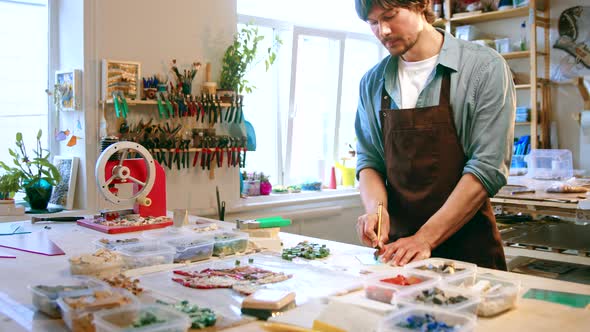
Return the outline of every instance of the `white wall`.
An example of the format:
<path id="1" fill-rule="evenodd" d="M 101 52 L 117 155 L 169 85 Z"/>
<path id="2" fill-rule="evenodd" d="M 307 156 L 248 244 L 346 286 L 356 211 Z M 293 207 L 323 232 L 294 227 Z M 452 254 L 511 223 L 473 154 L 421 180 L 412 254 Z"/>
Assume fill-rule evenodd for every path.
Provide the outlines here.
<path id="1" fill-rule="evenodd" d="M 76 207 L 93 209 L 104 204 L 98 195 L 94 178 L 94 167 L 98 153 L 102 111 L 98 104 L 100 97 L 100 63 L 102 59 L 128 60 L 142 62 L 142 74 L 168 74 L 170 59 L 176 58 L 180 66 L 185 66 L 195 61 L 212 63 L 212 80 L 218 80 L 221 59 L 225 49 L 231 42 L 236 29 L 236 0 L 205 1 L 201 0 L 122 0 L 56 0 L 59 13 L 58 47 L 56 69 L 82 68 L 84 72 L 84 112 L 60 113 L 59 129 L 75 129 L 79 119 L 82 125 L 83 139 L 76 147 L 68 148 L 63 141 L 58 148 L 59 154 L 75 155 L 81 158 L 77 191 Z M 215 186 L 219 185 L 223 198 L 230 204 L 239 198 L 239 183 L 237 169 L 217 171 L 215 180 L 209 180 L 208 175 L 187 171 L 181 172 L 167 171 L 168 208 L 185 207 L 201 208 L 215 206 Z M 194 81 L 193 91 L 200 92 L 200 84 L 204 79 L 204 66 Z M 157 116 L 154 108 L 145 112 Z M 131 108 L 130 113 L 138 110 Z"/>
<path id="2" fill-rule="evenodd" d="M 55 0 L 52 9 L 56 11 L 55 21 L 57 24 L 57 28 L 54 27 L 54 40 L 56 47 L 53 51 L 53 70 L 63 70 L 84 69 L 84 18 L 83 14 L 84 2 L 80 1 L 64 0 Z M 83 180 L 87 177 L 86 168 L 86 144 L 91 143 L 84 139 L 78 141 L 78 144 L 72 147 L 67 147 L 68 140 L 57 142 L 53 141 L 52 143 L 58 155 L 71 156 L 77 156 L 80 160 L 78 178 L 76 185 L 75 206 L 86 208 L 86 202 L 87 182 Z M 85 114 L 82 110 L 72 112 L 61 112 L 54 117 L 57 126 L 56 130 L 69 130 L 77 136 L 86 137 L 85 130 Z M 78 121 L 80 121 L 81 129 L 78 129 Z M 52 132 L 49 139 L 54 140 Z"/>
<path id="3" fill-rule="evenodd" d="M 236 0 L 207 1 L 183 0 L 161 1 L 157 0 L 128 0 L 124 1 L 112 0 L 95 1 L 95 21 L 93 25 L 95 29 L 95 54 L 91 55 L 93 64 L 98 66 L 100 59 L 128 60 L 142 62 L 142 76 L 169 73 L 169 63 L 175 57 L 180 68 L 185 68 L 195 61 L 212 63 L 212 79 L 217 81 L 220 70 L 220 62 L 226 47 L 230 44 L 236 29 Z M 166 170 L 167 178 L 167 209 L 180 208 L 198 208 L 215 206 L 215 186 L 219 185 L 223 198 L 228 201 L 239 199 L 239 181 L 237 168 L 217 170 L 215 180 L 210 180 L 208 173 L 192 168 L 186 170 Z M 157 120 L 157 111 L 155 106 L 147 109 L 131 108 L 129 113 L 140 112 L 146 122 L 150 116 Z M 200 84 L 204 79 L 204 68 L 199 72 L 193 84 L 193 91 L 200 92 Z M 107 119 L 112 119 L 112 109 L 108 110 Z M 97 128 L 99 123 L 94 123 L 92 127 Z"/>

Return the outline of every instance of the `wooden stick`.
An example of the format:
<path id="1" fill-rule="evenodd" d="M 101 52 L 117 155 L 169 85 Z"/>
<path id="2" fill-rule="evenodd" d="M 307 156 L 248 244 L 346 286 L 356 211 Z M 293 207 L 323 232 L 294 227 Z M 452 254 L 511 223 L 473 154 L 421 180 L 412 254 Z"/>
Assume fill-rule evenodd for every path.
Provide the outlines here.
<path id="1" fill-rule="evenodd" d="M 378 205 L 378 228 L 377 233 L 378 241 L 380 241 L 381 235 L 381 230 L 382 216 L 383 202 L 379 202 Z M 376 246 L 379 247 L 379 244 Z"/>

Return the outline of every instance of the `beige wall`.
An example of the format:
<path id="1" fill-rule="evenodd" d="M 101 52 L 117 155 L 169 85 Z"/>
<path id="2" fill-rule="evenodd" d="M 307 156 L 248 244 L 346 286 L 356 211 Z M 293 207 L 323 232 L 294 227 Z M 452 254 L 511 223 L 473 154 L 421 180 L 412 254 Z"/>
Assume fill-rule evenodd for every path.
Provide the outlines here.
<path id="1" fill-rule="evenodd" d="M 220 60 L 236 29 L 236 0 L 164 0 L 86 0 L 82 1 L 58 0 L 59 16 L 59 68 L 84 68 L 84 111 L 60 116 L 61 127 L 74 128 L 79 118 L 82 124 L 84 140 L 73 148 L 67 148 L 63 142 L 59 148 L 60 154 L 76 155 L 81 158 L 76 206 L 80 208 L 94 208 L 102 204 L 95 188 L 94 167 L 98 153 L 98 142 L 101 132 L 102 109 L 97 105 L 100 98 L 100 63 L 102 59 L 126 60 L 142 62 L 142 74 L 168 73 L 170 59 L 175 58 L 182 67 L 195 61 L 212 62 L 212 78 L 217 81 L 220 68 Z M 222 188 L 226 200 L 238 200 L 239 183 L 237 169 L 218 171 L 215 180 L 210 180 L 207 176 L 193 172 L 185 171 L 180 173 L 167 171 L 168 207 L 213 207 L 216 184 Z M 154 108 L 145 110 L 130 109 L 130 121 L 141 111 L 145 121 L 151 116 L 158 117 Z M 200 84 L 204 79 L 204 69 L 195 80 L 194 91 L 200 91 Z"/>

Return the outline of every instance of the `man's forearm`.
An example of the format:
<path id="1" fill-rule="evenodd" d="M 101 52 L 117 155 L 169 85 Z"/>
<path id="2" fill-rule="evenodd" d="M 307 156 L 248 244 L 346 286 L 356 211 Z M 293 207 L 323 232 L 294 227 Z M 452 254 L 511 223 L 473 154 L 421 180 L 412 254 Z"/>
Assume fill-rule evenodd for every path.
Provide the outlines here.
<path id="1" fill-rule="evenodd" d="M 383 207 L 387 210 L 387 194 L 384 180 L 380 173 L 371 168 L 364 168 L 359 174 L 359 185 L 361 198 L 367 214 L 376 213 L 378 206 L 378 202 L 383 202 Z"/>
<path id="2" fill-rule="evenodd" d="M 487 197 L 487 192 L 479 180 L 473 175 L 469 173 L 463 175 L 455 188 L 444 204 L 420 229 L 417 233 L 425 240 L 429 243 L 433 250 L 464 226 L 475 214 L 481 207 Z"/>

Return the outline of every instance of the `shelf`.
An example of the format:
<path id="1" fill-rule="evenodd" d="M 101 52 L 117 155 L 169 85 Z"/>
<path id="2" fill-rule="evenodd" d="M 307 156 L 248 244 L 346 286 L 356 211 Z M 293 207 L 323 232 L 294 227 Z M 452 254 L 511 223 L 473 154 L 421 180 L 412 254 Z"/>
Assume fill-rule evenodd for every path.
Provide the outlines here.
<path id="1" fill-rule="evenodd" d="M 504 53 L 499 53 L 506 59 L 522 59 L 530 57 L 530 51 L 526 50 L 528 51 L 520 51 Z M 543 52 L 537 52 L 537 56 L 544 56 L 547 55 Z"/>
<path id="2" fill-rule="evenodd" d="M 449 19 L 452 24 L 470 24 L 490 21 L 511 18 L 528 16 L 529 9 L 528 5 L 523 7 L 506 10 L 489 12 L 485 13 L 471 15 L 467 16 L 453 18 Z"/>
<path id="3" fill-rule="evenodd" d="M 203 150 L 203 148 L 189 148 L 187 152 L 187 149 L 150 149 L 149 151 L 154 153 L 163 152 L 179 153 L 188 152 L 199 152 Z M 236 148 L 236 153 L 238 150 L 239 148 L 241 153 L 242 152 L 244 148 L 242 147 L 234 147 Z M 216 147 L 212 147 L 208 149 L 212 151 L 210 152 L 215 152 Z M 220 148 L 222 152 L 223 151 L 228 151 L 228 148 Z"/>
<path id="4" fill-rule="evenodd" d="M 531 122 L 515 122 L 515 126 L 530 126 Z"/>
<path id="5" fill-rule="evenodd" d="M 157 100 L 127 100 L 127 104 L 130 105 L 158 105 Z M 101 105 L 106 103 L 108 105 L 113 104 L 113 100 L 111 99 L 107 99 L 106 101 L 102 100 L 99 101 L 99 105 L 100 103 Z M 231 107 L 231 103 L 220 103 L 221 107 Z"/>
<path id="6" fill-rule="evenodd" d="M 517 84 L 516 86 L 515 84 L 515 89 L 529 89 L 531 88 L 531 84 Z"/>

